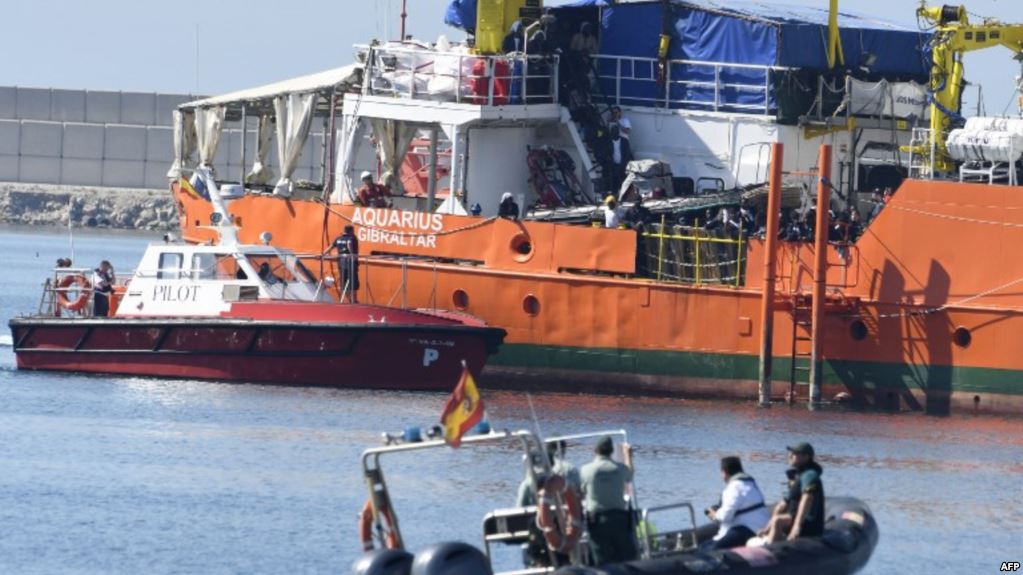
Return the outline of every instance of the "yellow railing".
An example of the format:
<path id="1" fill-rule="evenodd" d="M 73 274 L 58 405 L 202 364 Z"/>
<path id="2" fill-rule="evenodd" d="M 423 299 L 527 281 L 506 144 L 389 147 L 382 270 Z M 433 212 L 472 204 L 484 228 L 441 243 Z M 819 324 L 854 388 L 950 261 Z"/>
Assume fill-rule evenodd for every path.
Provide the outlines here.
<path id="1" fill-rule="evenodd" d="M 657 241 L 655 278 L 659 281 L 674 281 L 691 282 L 697 284 L 729 284 L 739 287 L 743 284 L 744 250 L 748 242 L 740 228 L 738 238 L 717 237 L 702 229 L 698 220 L 688 229 L 688 233 L 678 233 L 666 232 L 665 219 L 663 215 L 658 231 L 648 230 L 639 234 L 646 240 L 643 245 L 649 245 L 653 240 Z M 684 254 L 679 257 L 666 256 L 666 242 L 677 242 L 678 247 L 684 249 L 668 251 L 683 251 L 687 244 L 692 247 L 692 262 L 688 261 Z M 670 273 L 664 268 L 666 264 L 682 268 L 690 268 L 694 271 L 691 277 Z M 735 250 L 725 250 L 724 255 L 732 259 L 721 260 L 722 252 L 704 254 L 706 246 L 730 246 Z M 726 269 L 735 270 L 731 276 L 725 276 L 721 273 Z M 713 270 L 718 273 L 708 275 L 705 270 Z M 649 259 L 650 253 L 648 248 L 645 256 Z M 708 262 L 708 256 L 713 260 Z"/>

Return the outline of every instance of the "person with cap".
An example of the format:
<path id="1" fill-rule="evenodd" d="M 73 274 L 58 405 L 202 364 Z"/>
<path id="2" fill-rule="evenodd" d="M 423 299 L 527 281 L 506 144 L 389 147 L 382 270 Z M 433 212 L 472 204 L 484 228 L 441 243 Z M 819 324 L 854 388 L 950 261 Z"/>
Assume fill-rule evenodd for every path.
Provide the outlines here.
<path id="1" fill-rule="evenodd" d="M 770 513 L 765 504 L 764 497 L 753 478 L 744 472 L 740 458 L 736 456 L 728 456 L 721 459 L 720 466 L 722 477 L 726 484 L 719 504 L 708 509 L 706 513 L 709 519 L 721 523 L 718 532 L 706 546 L 708 550 L 728 549 L 745 546 L 747 541 L 755 536 L 757 532 L 766 526 L 770 518 Z"/>
<path id="2" fill-rule="evenodd" d="M 338 259 L 337 264 L 341 275 L 342 297 L 345 293 L 349 294 L 350 303 L 358 303 L 357 293 L 360 287 L 359 278 L 359 241 L 355 234 L 353 225 L 346 225 L 343 230 L 343 234 L 337 237 L 322 255 L 327 256 L 331 251 L 336 251 Z"/>
<path id="3" fill-rule="evenodd" d="M 502 194 L 498 212 L 499 217 L 507 218 L 518 221 L 520 215 L 520 209 L 518 205 L 514 200 L 512 195 L 509 191 Z"/>
<path id="4" fill-rule="evenodd" d="M 617 198 L 613 195 L 609 195 L 605 197 L 604 204 L 602 207 L 604 212 L 604 227 L 610 229 L 617 229 L 620 225 L 622 217 L 622 210 L 618 203 Z"/>
<path id="5" fill-rule="evenodd" d="M 385 185 L 374 182 L 372 174 L 368 171 L 363 171 L 360 177 L 362 185 L 357 192 L 359 203 L 366 207 L 372 207 L 383 208 L 390 207 L 390 203 L 388 199 L 391 195 L 389 188 Z"/>
<path id="6" fill-rule="evenodd" d="M 790 482 L 789 492 L 785 499 L 777 504 L 768 525 L 759 534 L 769 543 L 777 542 L 784 538 L 790 541 L 802 537 L 815 537 L 823 534 L 825 497 L 823 484 L 820 478 L 823 471 L 819 464 L 814 460 L 815 454 L 813 447 L 809 443 L 801 442 L 788 447 L 788 463 L 794 474 Z"/>
<path id="7" fill-rule="evenodd" d="M 587 528 L 596 565 L 634 560 L 638 555 L 632 516 L 625 498 L 626 487 L 632 480 L 634 473 L 631 445 L 622 443 L 623 463 L 612 460 L 614 445 L 611 437 L 605 435 L 596 443 L 594 460 L 580 468 L 580 478 L 583 506 L 587 516 Z"/>

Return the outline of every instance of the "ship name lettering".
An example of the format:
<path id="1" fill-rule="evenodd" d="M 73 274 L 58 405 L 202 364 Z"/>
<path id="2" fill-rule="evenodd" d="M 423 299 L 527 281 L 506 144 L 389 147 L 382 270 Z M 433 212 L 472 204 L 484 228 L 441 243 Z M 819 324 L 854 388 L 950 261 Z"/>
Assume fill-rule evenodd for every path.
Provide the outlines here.
<path id="1" fill-rule="evenodd" d="M 356 208 L 351 219 L 352 224 L 362 226 L 396 228 L 426 232 L 437 233 L 443 230 L 443 215 L 401 210 L 366 208 Z"/>
<path id="2" fill-rule="evenodd" d="M 180 285 L 176 286 L 170 285 L 158 285 L 154 286 L 153 299 L 157 301 L 174 302 L 195 302 L 197 298 L 199 286 L 191 285 Z"/>

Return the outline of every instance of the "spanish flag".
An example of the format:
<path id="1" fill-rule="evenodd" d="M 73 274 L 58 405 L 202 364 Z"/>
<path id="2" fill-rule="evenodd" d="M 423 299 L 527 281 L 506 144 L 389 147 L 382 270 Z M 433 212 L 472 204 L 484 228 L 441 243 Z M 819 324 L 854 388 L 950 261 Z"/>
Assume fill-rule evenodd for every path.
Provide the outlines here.
<path id="1" fill-rule="evenodd" d="M 444 437 L 446 442 L 453 447 L 459 448 L 462 436 L 482 420 L 484 412 L 484 406 L 473 376 L 463 361 L 463 369 L 459 381 L 450 397 L 445 405 L 441 418 L 441 423 L 444 429 Z"/>

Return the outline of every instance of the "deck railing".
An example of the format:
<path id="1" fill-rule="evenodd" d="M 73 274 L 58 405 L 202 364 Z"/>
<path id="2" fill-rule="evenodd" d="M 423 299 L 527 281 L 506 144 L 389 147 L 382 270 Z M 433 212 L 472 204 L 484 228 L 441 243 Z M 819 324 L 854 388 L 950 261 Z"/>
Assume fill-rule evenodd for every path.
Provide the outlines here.
<path id="1" fill-rule="evenodd" d="M 694 108 L 718 111 L 754 113 L 768 115 L 777 109 L 773 96 L 773 73 L 788 70 L 783 67 L 685 60 L 669 60 L 664 67 L 663 78 L 656 58 L 602 55 L 594 55 L 593 59 L 604 95 L 614 104 L 664 107 L 669 108 Z"/>
<path id="2" fill-rule="evenodd" d="M 489 56 L 438 51 L 412 47 L 362 46 L 366 53 L 366 81 L 362 82 L 365 95 L 388 95 L 398 98 L 452 102 L 485 106 L 495 106 L 551 103 L 558 101 L 558 73 L 559 59 L 558 55 L 542 56 L 516 54 Z"/>
<path id="3" fill-rule="evenodd" d="M 661 224 L 654 224 L 639 234 L 640 261 L 642 269 L 637 271 L 639 275 L 660 281 L 668 281 L 688 283 L 699 285 L 728 285 L 739 287 L 744 285 L 748 239 L 740 229 L 734 237 L 726 232 L 718 232 L 706 230 L 698 225 L 687 227 L 666 224 L 662 218 Z"/>

